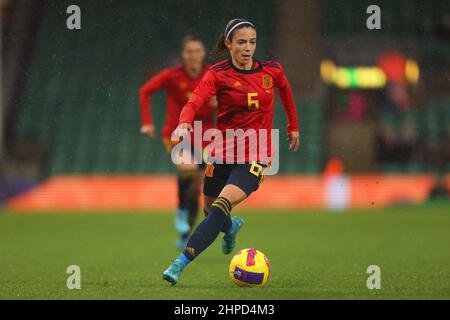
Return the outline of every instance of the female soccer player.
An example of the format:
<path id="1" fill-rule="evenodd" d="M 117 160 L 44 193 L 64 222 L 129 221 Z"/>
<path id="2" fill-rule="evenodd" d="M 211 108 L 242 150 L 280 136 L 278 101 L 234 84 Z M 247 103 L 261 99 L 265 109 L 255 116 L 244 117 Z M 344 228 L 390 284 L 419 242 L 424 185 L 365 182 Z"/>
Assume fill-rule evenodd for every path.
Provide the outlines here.
<path id="1" fill-rule="evenodd" d="M 216 49 L 219 54 L 228 50 L 230 58 L 211 66 L 182 110 L 177 131 L 182 132 L 192 131 L 192 123 L 196 113 L 212 96 L 217 95 L 218 107 L 217 127 L 223 132 L 227 129 L 254 129 L 260 140 L 260 129 L 272 130 L 274 107 L 274 87 L 277 87 L 287 118 L 287 132 L 290 143 L 289 150 L 297 151 L 299 147 L 298 119 L 291 88 L 279 63 L 274 61 L 261 62 L 253 58 L 256 47 L 256 28 L 251 22 L 241 19 L 233 19 L 226 26 L 224 34 L 220 36 Z M 241 164 L 237 163 L 209 164 L 205 172 L 204 189 L 204 209 L 206 217 L 196 228 L 190 237 L 185 249 L 163 274 L 163 279 L 174 285 L 178 282 L 181 271 L 214 241 L 220 232 L 224 232 L 222 243 L 223 254 L 230 254 L 234 248 L 236 236 L 244 222 L 240 217 L 229 218 L 231 210 L 257 189 L 268 166 L 268 163 L 250 159 L 251 154 L 248 143 L 245 147 L 246 160 L 253 160 Z M 267 147 L 270 154 L 270 133 Z M 229 151 L 228 144 L 225 151 Z"/>
<path id="2" fill-rule="evenodd" d="M 183 64 L 166 69 L 149 79 L 139 90 L 139 96 L 142 124 L 141 133 L 150 137 L 155 137 L 155 129 L 151 115 L 151 106 L 149 96 L 157 91 L 165 89 L 167 93 L 167 109 L 165 121 L 162 131 L 163 142 L 167 151 L 171 153 L 172 145 L 170 138 L 173 131 L 177 126 L 180 112 L 205 73 L 207 68 L 204 64 L 206 53 L 203 43 L 199 38 L 192 36 L 186 36 L 183 40 L 181 53 Z M 179 250 L 184 249 L 188 236 L 197 216 L 199 194 L 202 181 L 202 165 L 190 164 L 181 164 L 177 166 L 178 178 L 178 208 L 176 212 L 175 226 L 180 235 L 175 243 Z M 213 109 L 209 107 L 205 107 L 198 112 L 195 119 L 201 121 L 204 131 L 214 126 L 214 118 Z M 214 98 L 209 105 L 214 107 Z"/>

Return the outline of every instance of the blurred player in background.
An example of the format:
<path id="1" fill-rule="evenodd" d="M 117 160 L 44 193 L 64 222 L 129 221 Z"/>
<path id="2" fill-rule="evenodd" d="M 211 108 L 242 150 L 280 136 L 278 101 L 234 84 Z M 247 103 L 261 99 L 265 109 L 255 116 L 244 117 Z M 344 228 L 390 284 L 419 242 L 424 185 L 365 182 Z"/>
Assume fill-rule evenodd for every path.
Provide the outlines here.
<path id="1" fill-rule="evenodd" d="M 205 173 L 203 193 L 206 218 L 198 225 L 190 237 L 185 249 L 163 274 L 163 279 L 175 285 L 185 267 L 192 261 L 214 241 L 221 231 L 225 233 L 222 239 L 222 253 L 229 254 L 234 249 L 237 235 L 244 222 L 240 217 L 230 218 L 230 211 L 258 188 L 270 163 L 271 149 L 270 133 L 273 125 L 274 109 L 274 87 L 278 89 L 282 104 L 287 116 L 287 134 L 290 141 L 290 150 L 297 151 L 299 147 L 299 138 L 297 113 L 291 87 L 284 74 L 282 66 L 276 61 L 259 61 L 253 58 L 256 47 L 256 28 L 251 22 L 241 19 L 233 19 L 227 25 L 217 44 L 216 53 L 222 55 L 229 51 L 230 58 L 212 65 L 208 70 L 181 113 L 177 132 L 193 132 L 192 124 L 197 113 L 210 98 L 217 95 L 218 109 L 217 127 L 224 134 L 227 129 L 253 131 L 259 146 L 262 138 L 261 132 L 265 130 L 269 132 L 266 143 L 269 157 L 261 161 L 260 153 L 254 158 L 249 144 L 245 143 L 245 163 L 239 163 L 240 159 L 231 163 L 208 163 Z M 226 154 L 230 151 L 227 144 L 225 148 Z"/>
<path id="2" fill-rule="evenodd" d="M 148 80 L 139 90 L 139 96 L 142 124 L 141 133 L 152 138 L 156 136 L 155 128 L 151 114 L 151 103 L 149 97 L 155 92 L 166 89 L 167 95 L 166 115 L 162 133 L 162 139 L 168 153 L 170 153 L 173 146 L 170 138 L 172 133 L 177 126 L 180 112 L 205 73 L 207 68 L 205 64 L 206 52 L 203 42 L 195 36 L 189 35 L 182 40 L 181 56 L 184 63 L 163 70 Z M 181 164 L 176 166 L 178 175 L 178 207 L 176 211 L 175 226 L 180 235 L 175 244 L 179 250 L 183 250 L 191 230 L 197 217 L 199 206 L 199 195 L 202 182 L 204 165 L 193 164 Z M 216 105 L 215 98 L 211 98 L 208 106 L 201 109 L 196 115 L 195 120 L 202 121 L 203 130 L 214 127 L 214 114 L 213 109 Z"/>

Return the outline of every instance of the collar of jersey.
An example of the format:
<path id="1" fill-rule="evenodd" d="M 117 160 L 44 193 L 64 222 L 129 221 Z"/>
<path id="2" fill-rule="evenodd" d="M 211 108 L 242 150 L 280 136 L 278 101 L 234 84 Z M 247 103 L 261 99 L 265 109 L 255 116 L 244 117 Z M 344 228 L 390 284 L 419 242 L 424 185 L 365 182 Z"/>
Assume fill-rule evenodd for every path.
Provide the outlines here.
<path id="1" fill-rule="evenodd" d="M 233 65 L 231 57 L 230 59 L 229 57 L 229 62 L 233 69 L 237 72 L 245 74 L 250 74 L 258 72 L 262 69 L 262 64 L 257 60 L 253 58 L 253 60 L 259 65 L 254 69 L 246 70 L 240 69 Z"/>

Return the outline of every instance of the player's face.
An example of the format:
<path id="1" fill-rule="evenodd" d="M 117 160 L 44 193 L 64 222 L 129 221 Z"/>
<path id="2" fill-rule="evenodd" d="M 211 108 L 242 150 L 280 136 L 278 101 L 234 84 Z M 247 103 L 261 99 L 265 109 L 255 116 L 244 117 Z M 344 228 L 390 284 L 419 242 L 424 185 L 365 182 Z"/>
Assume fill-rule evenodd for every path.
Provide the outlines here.
<path id="1" fill-rule="evenodd" d="M 251 65 L 253 56 L 256 48 L 256 30 L 250 27 L 245 27 L 235 31 L 233 37 L 231 41 L 227 40 L 225 43 L 229 49 L 232 57 L 235 62 L 242 66 Z"/>
<path id="2" fill-rule="evenodd" d="M 185 65 L 192 67 L 198 67 L 202 65 L 204 61 L 206 56 L 206 52 L 204 47 L 202 43 L 199 41 L 190 41 L 185 44 L 185 45 L 182 52 L 182 58 L 183 60 Z"/>

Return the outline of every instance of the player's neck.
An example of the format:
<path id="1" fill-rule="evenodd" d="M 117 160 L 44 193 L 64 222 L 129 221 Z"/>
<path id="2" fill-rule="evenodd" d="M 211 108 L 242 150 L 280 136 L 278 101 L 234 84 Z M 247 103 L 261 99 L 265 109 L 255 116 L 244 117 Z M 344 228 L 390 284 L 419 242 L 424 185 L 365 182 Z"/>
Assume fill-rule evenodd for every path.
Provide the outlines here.
<path id="1" fill-rule="evenodd" d="M 252 61 L 246 64 L 242 64 L 238 63 L 232 56 L 232 62 L 235 67 L 242 70 L 251 70 L 253 67 L 255 63 L 255 62 L 252 58 Z"/>
<path id="2" fill-rule="evenodd" d="M 185 70 L 189 77 L 195 79 L 199 77 L 202 73 L 203 70 L 201 66 L 185 66 Z"/>

